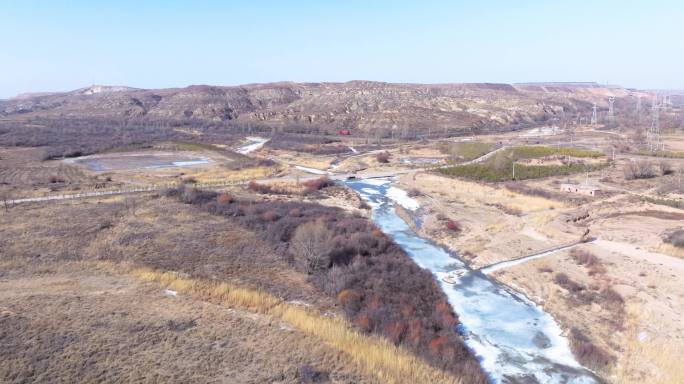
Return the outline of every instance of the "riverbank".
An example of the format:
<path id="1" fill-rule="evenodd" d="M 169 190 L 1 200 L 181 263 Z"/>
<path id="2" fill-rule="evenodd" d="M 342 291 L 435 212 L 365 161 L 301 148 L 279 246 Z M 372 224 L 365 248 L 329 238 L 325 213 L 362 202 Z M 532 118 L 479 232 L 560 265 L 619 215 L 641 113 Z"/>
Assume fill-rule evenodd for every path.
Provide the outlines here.
<path id="1" fill-rule="evenodd" d="M 486 185 L 426 174 L 398 177 L 397 185 L 403 188 L 419 188 L 417 199 L 421 203 L 422 226 L 417 233 L 461 255 L 471 267 L 477 268 L 495 263 L 504 263 L 507 267 L 491 274 L 496 280 L 524 294 L 555 317 L 570 340 L 575 355 L 580 361 L 598 371 L 605 381 L 615 383 L 640 383 L 643 377 L 650 377 L 657 383 L 681 382 L 680 370 L 672 362 L 672 356 L 683 357 L 684 331 L 682 324 L 684 289 L 674 283 L 684 278 L 677 259 L 669 257 L 663 262 L 665 255 L 654 257 L 665 247 L 660 236 L 676 227 L 680 217 L 676 210 L 632 201 L 626 196 L 608 196 L 589 200 L 581 205 L 513 192 L 501 185 Z M 593 244 L 580 245 L 576 250 L 563 250 L 520 264 L 505 261 L 578 240 L 587 229 L 600 240 Z M 548 181 L 532 183 L 524 188 L 538 190 L 554 184 Z M 658 353 L 657 345 L 662 345 L 670 354 Z"/>
<path id="2" fill-rule="evenodd" d="M 533 377 L 539 382 L 558 383 L 588 383 L 597 381 L 591 373 L 583 369 L 575 360 L 562 331 L 552 317 L 543 312 L 541 308 L 517 293 L 499 284 L 477 271 L 465 271 L 456 284 L 451 285 L 441 280 L 436 280 L 449 299 L 449 303 L 461 319 L 462 325 L 459 330 L 469 347 L 477 356 L 485 370 L 495 382 L 528 380 Z M 391 198 L 390 181 L 373 180 L 347 183 L 373 207 L 373 220 L 383 232 L 390 236 L 418 265 L 432 272 L 436 279 L 444 272 L 455 269 L 463 269 L 466 265 L 444 249 L 418 235 L 400 218 L 395 208 L 398 203 Z M 417 209 L 423 211 L 425 206 Z"/>

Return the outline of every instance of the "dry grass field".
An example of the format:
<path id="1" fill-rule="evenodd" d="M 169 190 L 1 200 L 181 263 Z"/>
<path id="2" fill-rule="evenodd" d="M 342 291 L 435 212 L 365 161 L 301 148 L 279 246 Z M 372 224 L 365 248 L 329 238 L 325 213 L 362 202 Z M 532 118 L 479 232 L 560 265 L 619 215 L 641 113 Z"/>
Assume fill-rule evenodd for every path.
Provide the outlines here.
<path id="1" fill-rule="evenodd" d="M 461 379 L 445 372 L 386 339 L 361 332 L 344 320 L 339 306 L 309 283 L 306 273 L 297 272 L 271 243 L 229 219 L 159 195 L 79 200 L 40 205 L 20 205 L 0 213 L 0 292 L 0 318 L 2 339 L 0 373 L 2 380 L 13 383 L 93 381 L 108 382 L 127 380 L 146 382 L 228 382 L 233 383 L 294 382 L 430 382 L 461 383 Z"/>
<path id="2" fill-rule="evenodd" d="M 678 383 L 683 379 L 681 367 L 672 363 L 683 356 L 684 328 L 681 322 L 682 310 L 684 306 L 684 291 L 679 283 L 684 276 L 684 264 L 679 259 L 667 260 L 641 256 L 637 253 L 626 252 L 613 246 L 589 244 L 579 249 L 597 257 L 595 262 L 581 264 L 570 252 L 563 252 L 497 272 L 497 279 L 526 292 L 530 297 L 539 302 L 568 329 L 577 329 L 588 338 L 597 350 L 582 349 L 584 362 L 590 366 L 597 364 L 604 377 L 614 383 L 639 383 L 646 378 L 652 383 Z M 604 367 L 599 362 L 605 354 L 609 363 Z M 565 275 L 570 283 L 558 278 L 560 273 Z M 614 297 L 607 293 L 609 289 L 616 293 Z"/>
<path id="3" fill-rule="evenodd" d="M 26 270 L 0 278 L 0 382 L 9 383 L 136 382 L 145 383 L 161 382 L 172 383 L 207 382 L 242 383 L 293 383 L 327 381 L 338 383 L 365 383 L 380 382 L 377 378 L 361 372 L 349 356 L 279 319 L 240 309 L 196 299 L 183 293 L 170 295 L 159 285 L 89 263 L 46 264 L 35 271 Z"/>
<path id="4" fill-rule="evenodd" d="M 678 383 L 683 381 L 682 370 L 678 363 L 684 356 L 684 329 L 681 322 L 684 311 L 684 294 L 679 283 L 684 276 L 681 242 L 672 234 L 682 230 L 684 211 L 673 203 L 681 200 L 683 196 L 677 185 L 677 173 L 661 173 L 658 161 L 651 160 L 652 175 L 647 178 L 628 178 L 630 162 L 637 161 L 623 156 L 612 166 L 590 174 L 567 177 L 551 177 L 514 183 L 478 183 L 429 174 L 402 176 L 398 183 L 408 190 L 413 188 L 422 206 L 422 234 L 458 252 L 474 267 L 513 258 L 578 239 L 585 230 L 598 241 L 570 251 L 560 252 L 495 272 L 495 278 L 521 292 L 542 306 L 557 319 L 567 334 L 576 357 L 586 366 L 596 370 L 607 383 Z M 568 195 L 559 191 L 560 183 L 584 183 L 587 179 L 601 190 L 599 196 Z M 680 160 L 669 160 L 675 170 L 683 165 Z M 583 252 L 592 256 L 577 256 Z"/>

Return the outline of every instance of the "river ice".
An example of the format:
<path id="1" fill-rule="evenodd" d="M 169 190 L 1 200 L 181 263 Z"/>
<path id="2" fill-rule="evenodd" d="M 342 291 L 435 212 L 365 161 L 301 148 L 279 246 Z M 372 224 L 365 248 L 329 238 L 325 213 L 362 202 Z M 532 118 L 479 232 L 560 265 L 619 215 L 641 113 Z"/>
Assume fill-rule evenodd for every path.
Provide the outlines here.
<path id="1" fill-rule="evenodd" d="M 389 179 L 350 181 L 346 183 L 373 207 L 372 217 L 377 226 L 387 234 L 420 266 L 432 271 L 462 323 L 456 331 L 462 334 L 468 346 L 474 353 L 493 383 L 531 382 L 561 384 L 597 383 L 595 376 L 577 363 L 560 328 L 553 318 L 521 294 L 492 280 L 482 273 L 467 269 L 466 265 L 455 256 L 431 242 L 418 236 L 395 212 L 394 200 L 390 198 L 392 187 Z M 468 271 L 452 285 L 439 279 L 443 274 L 454 269 L 459 269 Z"/>

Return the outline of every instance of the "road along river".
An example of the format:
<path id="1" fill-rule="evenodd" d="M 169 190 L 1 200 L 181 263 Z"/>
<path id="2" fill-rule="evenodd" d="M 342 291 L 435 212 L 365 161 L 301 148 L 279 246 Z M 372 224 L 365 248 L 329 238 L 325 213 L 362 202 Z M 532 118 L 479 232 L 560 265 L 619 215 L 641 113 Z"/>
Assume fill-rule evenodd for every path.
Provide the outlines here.
<path id="1" fill-rule="evenodd" d="M 354 190 L 372 207 L 372 219 L 379 228 L 393 239 L 420 267 L 430 270 L 446 294 L 461 323 L 457 331 L 463 336 L 468 346 L 475 354 L 493 383 L 557 383 L 561 384 L 598 383 L 598 379 L 575 360 L 560 327 L 551 316 L 521 294 L 496 282 L 480 272 L 470 270 L 461 260 L 441 247 L 417 235 L 396 213 L 394 205 L 398 203 L 410 209 L 415 207 L 416 201 L 407 201 L 405 194 L 397 193 L 397 188 L 392 187 L 390 179 L 368 179 L 345 182 Z M 450 271 L 461 271 L 454 284 L 445 283 L 442 279 Z"/>

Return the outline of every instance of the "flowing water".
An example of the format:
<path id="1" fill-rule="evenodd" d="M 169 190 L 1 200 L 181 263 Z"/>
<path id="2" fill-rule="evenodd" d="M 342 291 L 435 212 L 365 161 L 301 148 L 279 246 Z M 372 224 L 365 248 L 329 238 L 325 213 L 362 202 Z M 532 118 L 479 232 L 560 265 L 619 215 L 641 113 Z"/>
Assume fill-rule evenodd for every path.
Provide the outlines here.
<path id="1" fill-rule="evenodd" d="M 457 331 L 462 334 L 468 346 L 475 354 L 493 383 L 599 383 L 594 375 L 577 363 L 560 328 L 553 318 L 524 296 L 492 280 L 480 272 L 470 270 L 459 258 L 433 243 L 420 237 L 397 215 L 394 207 L 395 201 L 405 205 L 406 201 L 398 200 L 389 180 L 377 179 L 346 182 L 373 208 L 372 219 L 380 229 L 392 238 L 418 265 L 431 271 L 446 294 L 461 323 Z M 460 270 L 463 274 L 452 286 L 441 279 L 447 272 Z"/>

